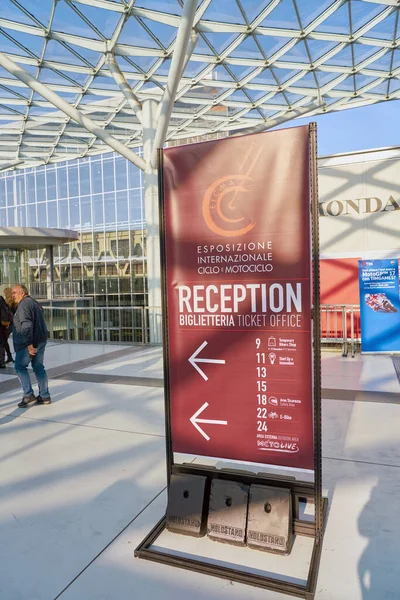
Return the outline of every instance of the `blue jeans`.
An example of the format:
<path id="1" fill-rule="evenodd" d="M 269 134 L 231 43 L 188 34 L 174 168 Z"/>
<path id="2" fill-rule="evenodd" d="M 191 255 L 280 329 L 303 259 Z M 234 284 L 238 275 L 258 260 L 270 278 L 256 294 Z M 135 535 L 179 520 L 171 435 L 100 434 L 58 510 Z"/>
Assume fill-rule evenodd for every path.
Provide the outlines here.
<path id="1" fill-rule="evenodd" d="M 22 387 L 24 398 L 33 394 L 30 376 L 27 368 L 30 362 L 32 363 L 32 367 L 36 377 L 39 389 L 39 393 L 42 398 L 49 398 L 50 396 L 48 388 L 48 377 L 44 365 L 43 365 L 46 342 L 38 344 L 37 352 L 35 356 L 32 358 L 26 348 L 16 351 L 15 362 L 14 367 Z"/>

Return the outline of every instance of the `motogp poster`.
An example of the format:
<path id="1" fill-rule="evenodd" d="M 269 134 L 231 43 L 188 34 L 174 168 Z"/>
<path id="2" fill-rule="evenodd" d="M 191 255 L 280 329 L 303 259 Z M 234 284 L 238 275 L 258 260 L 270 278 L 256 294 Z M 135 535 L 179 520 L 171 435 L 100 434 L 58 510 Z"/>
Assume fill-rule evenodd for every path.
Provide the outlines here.
<path id="1" fill-rule="evenodd" d="M 400 312 L 399 289 L 399 272 L 398 259 L 386 259 L 382 260 L 365 260 L 359 261 L 360 312 L 361 320 L 361 340 L 362 352 L 400 352 Z"/>

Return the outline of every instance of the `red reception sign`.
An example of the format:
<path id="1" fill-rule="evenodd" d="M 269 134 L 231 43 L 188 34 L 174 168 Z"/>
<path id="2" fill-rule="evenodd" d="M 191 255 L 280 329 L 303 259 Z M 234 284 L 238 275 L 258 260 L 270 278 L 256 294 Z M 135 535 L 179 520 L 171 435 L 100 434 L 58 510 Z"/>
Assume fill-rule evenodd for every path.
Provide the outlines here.
<path id="1" fill-rule="evenodd" d="M 306 126 L 165 149 L 163 154 L 165 251 L 172 450 L 176 452 L 307 469 L 314 468 L 312 366 L 309 130 Z"/>

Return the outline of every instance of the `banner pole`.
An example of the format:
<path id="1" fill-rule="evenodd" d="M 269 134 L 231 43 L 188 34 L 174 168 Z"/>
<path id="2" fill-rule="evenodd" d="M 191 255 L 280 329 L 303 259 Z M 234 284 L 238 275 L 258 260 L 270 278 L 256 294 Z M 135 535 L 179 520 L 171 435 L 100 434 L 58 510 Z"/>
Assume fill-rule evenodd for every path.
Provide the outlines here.
<path id="1" fill-rule="evenodd" d="M 319 217 L 318 194 L 317 149 L 317 124 L 313 122 L 309 124 L 310 140 L 310 172 L 311 194 L 312 234 L 313 285 L 313 326 L 314 370 L 314 463 L 315 509 L 316 543 L 318 544 L 322 541 L 323 525 L 322 502 L 322 422 L 321 399 L 321 329 L 320 306 L 320 276 L 319 253 Z"/>
<path id="2" fill-rule="evenodd" d="M 167 478 L 167 484 L 169 488 L 173 461 L 171 422 L 170 388 L 169 377 L 169 359 L 168 326 L 167 293 L 166 266 L 165 222 L 164 199 L 164 179 L 163 156 L 163 150 L 159 148 L 158 155 L 158 179 L 159 201 L 160 246 L 161 293 L 162 307 L 163 374 L 164 386 L 165 421 Z"/>

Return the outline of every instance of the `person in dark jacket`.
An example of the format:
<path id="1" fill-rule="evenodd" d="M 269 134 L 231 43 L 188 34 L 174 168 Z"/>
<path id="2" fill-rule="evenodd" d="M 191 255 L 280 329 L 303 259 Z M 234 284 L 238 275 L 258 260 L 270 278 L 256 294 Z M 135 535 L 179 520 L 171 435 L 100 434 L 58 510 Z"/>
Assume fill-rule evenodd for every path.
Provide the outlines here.
<path id="1" fill-rule="evenodd" d="M 6 362 L 10 362 L 9 359 L 11 354 L 10 349 L 8 343 L 8 339 L 10 332 L 10 326 L 12 322 L 13 318 L 13 314 L 6 301 L 1 295 L 0 298 L 0 368 L 6 368 Z M 4 359 L 7 352 L 7 361 Z"/>
<path id="2" fill-rule="evenodd" d="M 48 377 L 43 363 L 48 334 L 42 307 L 30 296 L 26 287 L 22 285 L 13 286 L 12 293 L 14 303 L 17 307 L 13 321 L 13 340 L 15 352 L 15 369 L 23 390 L 23 398 L 18 407 L 25 408 L 36 403 L 43 404 L 50 404 L 51 400 L 48 388 Z M 36 398 L 33 391 L 29 374 L 26 369 L 31 362 L 39 387 L 39 394 Z"/>
<path id="3" fill-rule="evenodd" d="M 7 339 L 5 344 L 5 348 L 7 356 L 5 363 L 6 364 L 10 363 L 14 363 L 14 359 L 13 359 L 8 339 L 12 332 L 12 320 L 7 328 L 6 335 Z M 12 298 L 12 287 L 8 287 L 4 289 L 4 298 L 9 308 L 13 315 L 14 315 L 16 308 L 14 305 Z"/>

